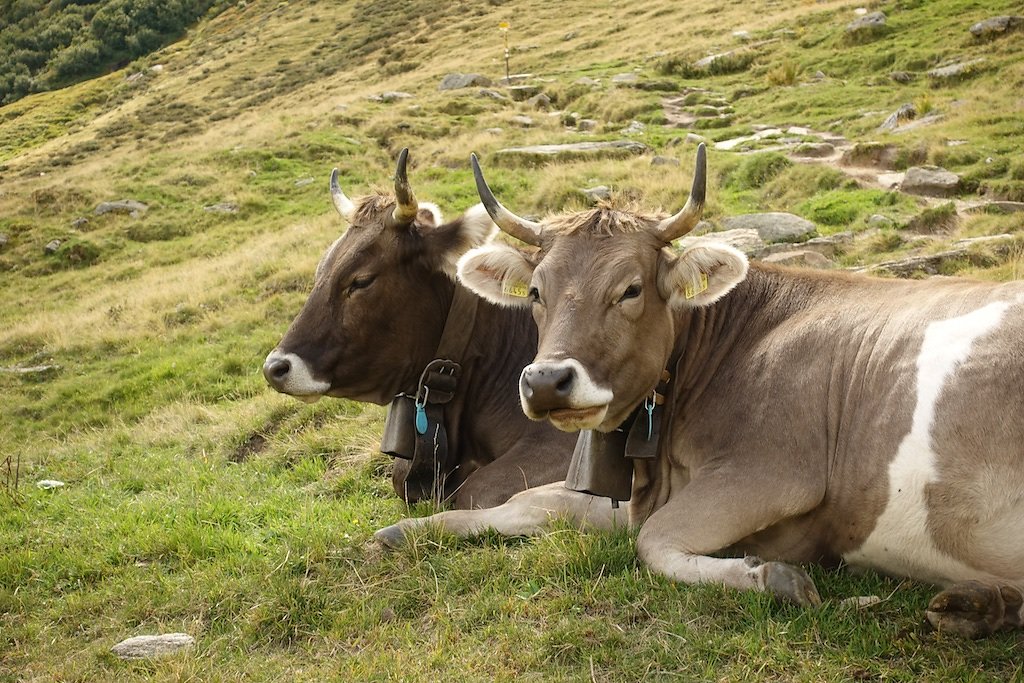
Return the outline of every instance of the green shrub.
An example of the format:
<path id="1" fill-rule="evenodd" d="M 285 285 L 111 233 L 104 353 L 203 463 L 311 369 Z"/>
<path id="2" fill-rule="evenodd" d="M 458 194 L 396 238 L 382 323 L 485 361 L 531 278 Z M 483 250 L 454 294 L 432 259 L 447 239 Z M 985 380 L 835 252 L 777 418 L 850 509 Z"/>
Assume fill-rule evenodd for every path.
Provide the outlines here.
<path id="1" fill-rule="evenodd" d="M 762 187 L 785 170 L 794 164 L 783 154 L 776 152 L 767 152 L 752 155 L 745 158 L 733 174 L 728 178 L 727 183 L 738 189 L 753 189 Z"/>
<path id="2" fill-rule="evenodd" d="M 927 233 L 945 232 L 954 229 L 959 221 L 955 205 L 950 202 L 931 208 L 927 208 L 908 222 L 907 229 L 914 232 Z"/>

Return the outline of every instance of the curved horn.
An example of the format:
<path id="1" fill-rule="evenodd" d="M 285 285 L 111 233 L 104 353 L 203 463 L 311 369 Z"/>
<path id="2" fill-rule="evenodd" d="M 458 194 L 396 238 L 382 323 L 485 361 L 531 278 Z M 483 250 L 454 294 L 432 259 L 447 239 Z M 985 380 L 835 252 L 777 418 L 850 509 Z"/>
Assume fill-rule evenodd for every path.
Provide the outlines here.
<path id="1" fill-rule="evenodd" d="M 507 210 L 494 196 L 483 177 L 477 156 L 474 152 L 471 156 L 471 163 L 479 196 L 487 212 L 498 227 L 506 233 L 528 244 L 535 246 L 541 246 L 542 236 L 542 228 L 541 224 L 524 219 Z"/>
<path id="2" fill-rule="evenodd" d="M 685 205 L 678 213 L 663 220 L 653 229 L 654 233 L 660 237 L 667 243 L 690 232 L 698 224 L 704 207 L 706 191 L 706 146 L 702 143 L 698 146 L 695 172 L 689 197 Z"/>
<path id="3" fill-rule="evenodd" d="M 396 206 L 392 215 L 392 221 L 395 226 L 406 226 L 412 223 L 418 212 L 418 203 L 409 184 L 407 173 L 408 148 L 402 148 L 398 158 L 395 175 L 395 184 Z"/>
<path id="4" fill-rule="evenodd" d="M 335 167 L 332 171 L 330 179 L 330 189 L 333 203 L 340 215 L 347 221 L 351 223 L 354 217 L 355 207 L 354 203 L 345 195 L 340 186 L 338 178 L 339 176 L 339 170 Z"/>

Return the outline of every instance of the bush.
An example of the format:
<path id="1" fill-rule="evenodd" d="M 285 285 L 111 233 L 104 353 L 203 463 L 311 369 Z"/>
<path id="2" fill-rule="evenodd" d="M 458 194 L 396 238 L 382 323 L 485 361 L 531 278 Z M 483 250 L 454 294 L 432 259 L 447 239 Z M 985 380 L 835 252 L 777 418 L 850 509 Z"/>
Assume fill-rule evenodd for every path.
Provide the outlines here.
<path id="1" fill-rule="evenodd" d="M 775 152 L 769 152 L 747 156 L 736 170 L 727 180 L 727 184 L 731 185 L 738 189 L 753 189 L 762 187 L 785 170 L 793 165 L 792 161 L 782 154 Z"/>

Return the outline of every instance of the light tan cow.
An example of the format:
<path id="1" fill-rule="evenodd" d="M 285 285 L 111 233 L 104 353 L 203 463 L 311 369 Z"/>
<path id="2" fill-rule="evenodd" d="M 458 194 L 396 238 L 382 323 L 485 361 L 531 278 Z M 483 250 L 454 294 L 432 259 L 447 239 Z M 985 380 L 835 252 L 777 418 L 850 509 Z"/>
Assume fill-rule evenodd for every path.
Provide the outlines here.
<path id="1" fill-rule="evenodd" d="M 520 393 L 525 414 L 564 429 L 614 430 L 654 393 L 665 370 L 671 375 L 662 410 L 657 458 L 635 461 L 628 522 L 639 527 L 638 554 L 652 570 L 676 580 L 766 591 L 797 604 L 814 605 L 820 600 L 812 580 L 796 564 L 845 562 L 945 586 L 926 609 L 929 620 L 938 628 L 974 637 L 1021 625 L 1024 576 L 1024 283 L 990 284 L 963 280 L 897 281 L 752 264 L 736 249 L 706 240 L 678 253 L 667 247 L 696 224 L 704 201 L 705 151 L 701 145 L 690 200 L 681 212 L 664 220 L 603 207 L 534 223 L 515 216 L 494 200 L 474 159 L 479 192 L 490 214 L 504 231 L 539 248 L 531 250 L 489 244 L 470 251 L 460 260 L 459 275 L 466 284 L 492 303 L 530 307 L 539 330 L 538 356 L 521 374 Z M 508 534 L 538 533 L 548 515 L 563 515 L 598 527 L 621 521 L 605 501 L 552 485 L 520 495 L 478 517 L 446 513 L 424 520 L 406 520 L 377 534 L 386 543 L 400 542 L 406 529 L 433 522 L 462 535 L 490 526 Z M 508 283 L 528 283 L 528 298 L 510 297 Z"/>

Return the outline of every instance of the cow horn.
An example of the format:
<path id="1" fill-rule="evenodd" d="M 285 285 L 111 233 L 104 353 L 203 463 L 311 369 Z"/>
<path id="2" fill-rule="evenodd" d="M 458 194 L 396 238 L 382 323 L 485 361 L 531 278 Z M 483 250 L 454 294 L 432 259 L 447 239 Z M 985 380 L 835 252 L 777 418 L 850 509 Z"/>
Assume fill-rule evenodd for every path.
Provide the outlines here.
<path id="1" fill-rule="evenodd" d="M 540 223 L 529 221 L 518 216 L 509 211 L 497 201 L 484 179 L 476 153 L 471 155 L 471 163 L 479 196 L 487 212 L 498 227 L 507 234 L 533 246 L 541 246 L 542 236 L 542 227 Z"/>
<path id="2" fill-rule="evenodd" d="M 667 243 L 690 232 L 698 224 L 704 207 L 706 192 L 706 147 L 702 142 L 698 147 L 697 152 L 695 173 L 689 197 L 685 205 L 678 213 L 663 220 L 654 228 L 654 232 Z"/>
<path id="3" fill-rule="evenodd" d="M 392 222 L 394 226 L 408 226 L 416 217 L 419 209 L 417 201 L 409 184 L 407 173 L 408 148 L 402 148 L 398 158 L 395 175 L 395 184 L 396 206 L 392 215 Z"/>
<path id="4" fill-rule="evenodd" d="M 351 223 L 354 217 L 355 209 L 354 203 L 345 195 L 340 186 L 338 178 L 339 176 L 339 170 L 335 167 L 332 171 L 330 179 L 330 187 L 332 199 L 335 207 L 341 216 L 347 221 Z"/>

